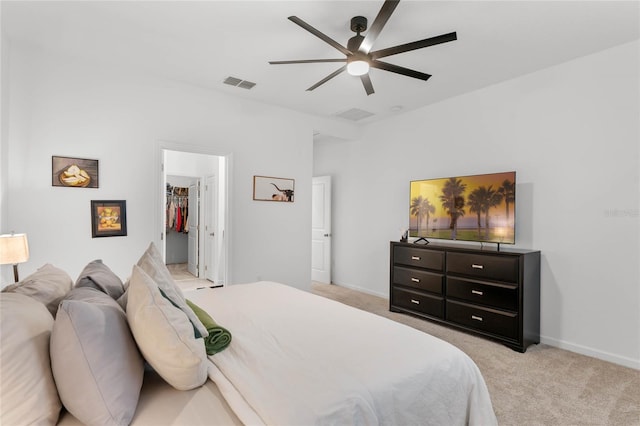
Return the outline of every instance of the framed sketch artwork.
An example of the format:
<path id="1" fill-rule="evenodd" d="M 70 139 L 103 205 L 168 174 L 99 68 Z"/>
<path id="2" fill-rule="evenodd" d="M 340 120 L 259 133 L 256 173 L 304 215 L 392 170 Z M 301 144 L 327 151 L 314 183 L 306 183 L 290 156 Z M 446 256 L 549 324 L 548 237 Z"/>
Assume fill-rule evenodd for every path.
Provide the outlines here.
<path id="1" fill-rule="evenodd" d="M 294 200 L 294 187 L 295 183 L 294 179 L 281 178 L 262 176 L 254 176 L 253 189 L 253 200 L 260 201 L 293 202 Z"/>

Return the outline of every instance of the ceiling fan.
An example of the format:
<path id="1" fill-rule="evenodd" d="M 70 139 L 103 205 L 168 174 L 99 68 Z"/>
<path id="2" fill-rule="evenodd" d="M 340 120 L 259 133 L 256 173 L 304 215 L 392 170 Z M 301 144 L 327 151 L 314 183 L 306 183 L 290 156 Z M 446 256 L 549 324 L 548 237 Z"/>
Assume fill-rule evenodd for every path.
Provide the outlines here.
<path id="1" fill-rule="evenodd" d="M 370 67 L 392 72 L 426 81 L 432 75 L 385 62 L 378 59 L 455 40 L 457 39 L 456 31 L 449 33 L 383 49 L 371 51 L 373 45 L 398 4 L 400 0 L 386 0 L 365 36 L 360 33 L 367 30 L 367 19 L 362 16 L 352 17 L 350 28 L 357 34 L 349 39 L 346 47 L 337 42 L 313 27 L 296 16 L 290 16 L 288 19 L 327 43 L 345 55 L 345 58 L 337 59 L 310 59 L 304 60 L 270 61 L 269 64 L 293 64 L 316 63 L 345 62 L 347 63 L 306 90 L 310 92 L 346 70 L 350 74 L 360 77 L 367 95 L 372 95 L 374 91 L 370 77 L 368 73 Z"/>

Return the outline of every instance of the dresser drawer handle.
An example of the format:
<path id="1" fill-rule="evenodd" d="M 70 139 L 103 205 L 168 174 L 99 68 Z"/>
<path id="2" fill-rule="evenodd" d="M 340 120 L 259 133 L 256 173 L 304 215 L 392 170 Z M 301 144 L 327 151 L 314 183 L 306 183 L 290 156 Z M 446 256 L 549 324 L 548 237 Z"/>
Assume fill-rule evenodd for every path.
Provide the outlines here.
<path id="1" fill-rule="evenodd" d="M 471 264 L 472 268 L 477 269 L 483 269 L 484 267 L 483 265 L 477 264 L 472 264 L 472 266 Z"/>
<path id="2" fill-rule="evenodd" d="M 412 277 L 411 280 L 412 282 L 419 283 L 420 281 L 420 279 Z"/>
<path id="3" fill-rule="evenodd" d="M 483 321 L 483 318 L 478 316 L 473 315 L 470 317 L 474 320 L 481 321 Z"/>
<path id="4" fill-rule="evenodd" d="M 420 303 L 420 301 L 413 299 L 411 299 L 411 303 L 413 303 L 419 305 Z"/>
<path id="5" fill-rule="evenodd" d="M 471 293 L 474 294 L 482 296 L 483 294 L 483 292 L 481 291 L 475 290 L 471 290 Z"/>
<path id="6" fill-rule="evenodd" d="M 417 256 L 413 256 L 412 255 L 411 260 L 421 260 L 421 257 Z"/>

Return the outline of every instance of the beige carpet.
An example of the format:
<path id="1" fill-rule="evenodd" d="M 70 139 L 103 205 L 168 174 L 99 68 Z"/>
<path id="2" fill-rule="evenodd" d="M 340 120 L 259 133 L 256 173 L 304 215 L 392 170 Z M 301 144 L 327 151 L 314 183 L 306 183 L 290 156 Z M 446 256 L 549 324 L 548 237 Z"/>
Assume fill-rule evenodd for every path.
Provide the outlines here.
<path id="1" fill-rule="evenodd" d="M 438 337 L 460 348 L 476 362 L 484 377 L 490 392 L 494 408 L 500 425 L 567 425 L 608 425 L 617 426 L 640 425 L 640 371 L 628 368 L 541 344 L 530 346 L 523 355 L 500 344 L 443 326 L 403 314 L 388 311 L 388 300 L 335 285 L 313 283 L 311 292 L 383 316 Z"/>

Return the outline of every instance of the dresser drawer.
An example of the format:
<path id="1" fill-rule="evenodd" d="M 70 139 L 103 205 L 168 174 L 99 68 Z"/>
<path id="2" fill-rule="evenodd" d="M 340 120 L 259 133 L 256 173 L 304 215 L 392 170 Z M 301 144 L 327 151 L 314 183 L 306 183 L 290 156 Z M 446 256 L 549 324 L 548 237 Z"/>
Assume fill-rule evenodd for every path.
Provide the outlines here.
<path id="1" fill-rule="evenodd" d="M 444 252 L 409 247 L 401 246 L 396 246 L 394 249 L 394 255 L 393 259 L 394 263 L 399 264 L 417 267 L 430 269 L 438 271 L 443 271 L 444 267 Z"/>
<path id="2" fill-rule="evenodd" d="M 492 306 L 501 309 L 516 311 L 518 310 L 518 288 L 516 284 L 510 285 L 493 284 L 484 282 L 447 277 L 446 282 L 446 294 L 447 298 L 455 298 L 479 304 Z"/>
<path id="3" fill-rule="evenodd" d="M 504 312 L 472 305 L 455 301 L 447 300 L 446 307 L 446 320 L 451 322 L 478 330 L 505 337 L 516 340 L 518 339 L 518 314 L 511 312 Z"/>
<path id="4" fill-rule="evenodd" d="M 500 281 L 518 282 L 518 266 L 519 262 L 517 257 L 507 256 L 448 252 L 447 257 L 447 274 L 462 274 L 473 277 L 482 278 Z"/>
<path id="5" fill-rule="evenodd" d="M 392 290 L 392 305 L 416 312 L 425 314 L 440 318 L 444 318 L 444 298 L 437 296 L 431 296 L 423 293 L 419 293 L 411 290 L 407 290 L 394 287 Z"/>
<path id="6" fill-rule="evenodd" d="M 444 276 L 440 274 L 412 268 L 395 266 L 393 270 L 394 271 L 393 280 L 394 284 L 406 286 L 438 294 L 443 294 L 443 286 Z"/>

